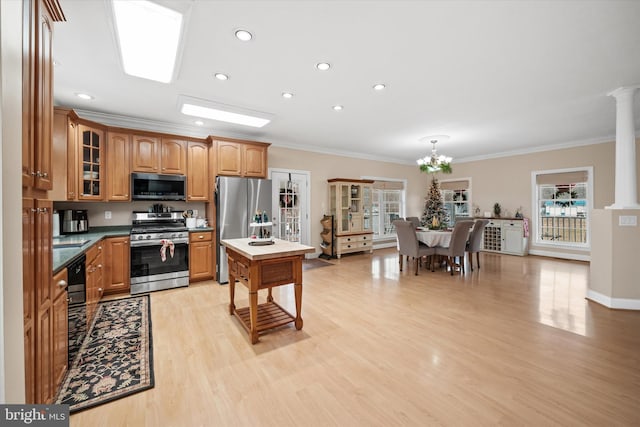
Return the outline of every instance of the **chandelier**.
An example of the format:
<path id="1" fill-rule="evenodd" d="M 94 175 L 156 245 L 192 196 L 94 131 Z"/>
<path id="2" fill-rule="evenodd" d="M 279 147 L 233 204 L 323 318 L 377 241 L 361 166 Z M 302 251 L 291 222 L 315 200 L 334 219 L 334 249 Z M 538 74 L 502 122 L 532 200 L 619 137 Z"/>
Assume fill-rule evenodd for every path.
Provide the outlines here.
<path id="1" fill-rule="evenodd" d="M 441 171 L 444 173 L 451 173 L 452 171 L 451 164 L 452 158 L 447 156 L 437 154 L 436 147 L 437 142 L 449 139 L 449 137 L 445 135 L 435 135 L 421 138 L 420 141 L 423 142 L 429 141 L 432 145 L 432 149 L 431 154 L 417 160 L 417 162 L 422 172 L 433 173 Z"/>

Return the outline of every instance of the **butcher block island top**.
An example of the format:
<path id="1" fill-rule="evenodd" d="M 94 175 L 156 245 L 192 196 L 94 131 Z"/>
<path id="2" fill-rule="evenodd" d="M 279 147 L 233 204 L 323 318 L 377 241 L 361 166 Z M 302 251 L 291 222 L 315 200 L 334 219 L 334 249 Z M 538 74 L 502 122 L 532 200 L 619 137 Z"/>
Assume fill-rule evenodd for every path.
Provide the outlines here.
<path id="1" fill-rule="evenodd" d="M 259 340 L 259 333 L 293 322 L 297 330 L 302 329 L 303 323 L 301 315 L 302 291 L 302 263 L 305 253 L 315 252 L 315 248 L 297 243 L 274 239 L 274 244 L 262 246 L 253 246 L 249 244 L 252 239 L 248 238 L 222 240 L 221 244 L 226 247 L 228 262 L 230 299 L 229 310 L 230 314 L 236 316 L 249 334 L 252 344 L 256 344 Z M 296 315 L 292 315 L 273 300 L 272 287 L 294 283 Z M 244 284 L 249 290 L 249 306 L 237 309 L 234 302 L 235 286 L 236 280 Z M 262 289 L 268 289 L 266 302 L 258 305 L 258 292 Z"/>

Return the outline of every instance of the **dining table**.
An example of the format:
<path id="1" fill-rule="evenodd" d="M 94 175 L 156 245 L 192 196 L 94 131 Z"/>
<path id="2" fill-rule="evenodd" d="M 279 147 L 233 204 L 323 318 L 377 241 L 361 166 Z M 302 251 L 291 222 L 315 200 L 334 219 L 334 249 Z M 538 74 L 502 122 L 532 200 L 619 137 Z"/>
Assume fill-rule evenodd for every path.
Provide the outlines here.
<path id="1" fill-rule="evenodd" d="M 416 235 L 419 241 L 425 244 L 430 247 L 449 247 L 452 235 L 452 231 L 442 230 L 426 230 L 416 229 Z"/>

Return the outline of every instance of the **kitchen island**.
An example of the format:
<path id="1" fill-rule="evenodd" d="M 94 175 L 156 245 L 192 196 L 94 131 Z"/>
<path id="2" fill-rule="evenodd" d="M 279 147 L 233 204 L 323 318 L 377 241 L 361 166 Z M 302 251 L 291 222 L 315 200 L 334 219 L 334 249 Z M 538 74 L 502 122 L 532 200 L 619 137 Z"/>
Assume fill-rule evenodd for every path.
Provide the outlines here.
<path id="1" fill-rule="evenodd" d="M 274 245 L 256 246 L 250 246 L 250 238 L 221 240 L 221 244 L 225 246 L 228 260 L 230 302 L 229 309 L 230 315 L 236 315 L 249 334 L 252 344 L 259 342 L 258 333 L 293 322 L 297 330 L 302 329 L 303 323 L 301 315 L 302 289 L 302 262 L 306 253 L 310 253 L 316 251 L 313 247 L 274 238 Z M 294 316 L 284 309 L 273 300 L 272 288 L 287 284 L 294 284 L 296 315 Z M 249 290 L 249 306 L 237 310 L 234 301 L 236 279 L 244 284 Z M 267 303 L 258 304 L 258 291 L 262 289 L 268 289 Z"/>

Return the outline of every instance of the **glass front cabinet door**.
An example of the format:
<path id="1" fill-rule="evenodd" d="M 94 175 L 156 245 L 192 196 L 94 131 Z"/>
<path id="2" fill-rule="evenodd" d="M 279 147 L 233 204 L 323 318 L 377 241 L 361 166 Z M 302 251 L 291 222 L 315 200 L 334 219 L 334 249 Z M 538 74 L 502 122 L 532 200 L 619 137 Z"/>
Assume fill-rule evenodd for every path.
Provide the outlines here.
<path id="1" fill-rule="evenodd" d="M 101 163 L 103 158 L 104 133 L 102 130 L 93 128 L 83 125 L 78 125 L 79 139 L 79 180 L 80 186 L 79 199 L 90 200 L 103 200 L 103 192 L 101 183 L 104 170 Z"/>

